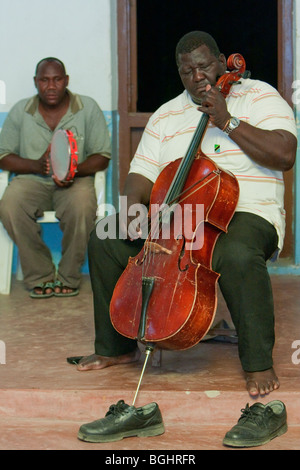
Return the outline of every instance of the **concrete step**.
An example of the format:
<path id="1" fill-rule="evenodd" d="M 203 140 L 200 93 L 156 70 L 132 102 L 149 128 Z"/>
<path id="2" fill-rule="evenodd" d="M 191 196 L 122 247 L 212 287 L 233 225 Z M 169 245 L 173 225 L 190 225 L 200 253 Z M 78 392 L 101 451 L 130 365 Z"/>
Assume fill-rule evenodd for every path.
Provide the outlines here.
<path id="1" fill-rule="evenodd" d="M 25 390 L 0 390 L 0 418 L 21 418 L 69 420 L 88 422 L 103 417 L 111 404 L 116 404 L 121 398 L 128 404 L 132 403 L 134 392 L 126 391 L 124 393 L 112 390 Z M 198 391 L 154 390 L 142 392 L 137 401 L 135 406 L 142 406 L 153 401 L 158 403 L 165 421 L 171 423 L 187 423 L 191 425 L 208 425 L 215 424 L 228 426 L 235 424 L 240 415 L 241 408 L 245 407 L 247 402 L 251 405 L 255 402 L 250 399 L 245 401 L 245 392 L 240 392 L 209 390 L 204 392 Z M 288 391 L 279 393 L 274 392 L 269 396 L 257 400 L 265 404 L 272 400 L 279 399 L 284 402 L 287 408 L 289 424 L 300 426 L 300 391 Z"/>
<path id="2" fill-rule="evenodd" d="M 104 417 L 110 405 L 121 399 L 130 404 L 133 396 L 133 391 L 120 394 L 119 392 L 106 390 L 97 391 L 81 390 L 0 390 L 0 449 L 23 450 L 147 450 L 230 450 L 222 445 L 225 433 L 238 421 L 241 405 L 245 400 L 245 392 L 200 391 L 196 392 L 174 391 L 146 391 L 140 395 L 138 406 L 154 401 L 158 403 L 162 413 L 165 425 L 165 435 L 149 438 L 128 438 L 114 443 L 96 444 L 85 443 L 78 440 L 77 435 L 80 425 Z M 289 430 L 286 434 L 257 449 L 274 450 L 297 450 L 300 446 L 300 392 L 281 392 L 281 399 L 287 405 Z M 260 401 L 266 403 L 271 400 L 271 396 Z M 278 398 L 274 392 L 272 399 Z"/>
<path id="3" fill-rule="evenodd" d="M 161 367 L 156 367 L 150 363 L 143 379 L 136 406 L 140 406 L 153 401 L 158 403 L 162 413 L 166 429 L 164 435 L 151 438 L 128 438 L 118 442 L 105 444 L 90 444 L 79 441 L 76 436 L 80 425 L 104 417 L 110 405 L 123 398 L 128 405 L 132 403 L 143 363 L 143 358 L 137 363 L 116 366 L 99 371 L 79 372 L 65 360 L 67 356 L 86 355 L 93 352 L 93 335 L 92 300 L 89 282 L 84 280 L 79 297 L 65 299 L 52 298 L 47 301 L 33 301 L 24 290 L 22 284 L 15 282 L 10 296 L 1 296 L 1 327 L 0 338 L 6 347 L 6 361 L 0 364 L 0 449 L 42 449 L 78 449 L 113 450 L 182 451 L 227 449 L 222 446 L 223 436 L 237 421 L 247 403 L 254 404 L 245 388 L 245 381 L 238 358 L 237 345 L 212 341 L 204 342 L 187 351 L 163 352 Z M 298 337 L 300 329 L 300 277 L 286 278 L 273 279 L 277 313 L 276 317 L 277 339 L 274 352 L 275 369 L 280 379 L 281 386 L 278 390 L 258 400 L 264 404 L 276 399 L 284 401 L 288 414 L 288 432 L 265 445 L 254 449 L 300 449 L 300 366 L 292 360 L 292 344 Z M 219 302 L 219 318 L 229 320 L 224 304 Z"/>

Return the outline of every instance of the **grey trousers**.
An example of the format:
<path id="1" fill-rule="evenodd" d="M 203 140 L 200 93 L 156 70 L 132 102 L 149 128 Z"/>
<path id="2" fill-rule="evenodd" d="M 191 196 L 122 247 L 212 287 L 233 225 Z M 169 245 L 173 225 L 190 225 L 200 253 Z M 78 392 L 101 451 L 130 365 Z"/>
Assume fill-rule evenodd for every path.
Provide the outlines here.
<path id="1" fill-rule="evenodd" d="M 267 369 L 273 366 L 272 354 L 274 343 L 274 312 L 272 288 L 266 262 L 272 255 L 277 247 L 278 239 L 276 230 L 270 223 L 258 216 L 247 213 L 236 213 L 231 221 L 228 232 L 220 235 L 215 247 L 213 257 L 213 269 L 220 274 L 219 282 L 220 288 L 228 307 L 234 324 L 237 330 L 239 354 L 242 366 L 245 371 L 259 371 Z M 129 256 L 134 256 L 142 249 L 142 241 L 132 242 L 116 239 L 109 239 L 99 240 L 95 229 L 91 235 L 88 248 L 90 272 L 94 301 L 95 343 L 95 354 L 109 356 L 116 356 L 133 351 L 136 347 L 136 341 L 124 337 L 114 330 L 109 318 L 109 305 L 116 282 L 126 266 Z"/>
<path id="2" fill-rule="evenodd" d="M 18 247 L 24 282 L 27 288 L 31 289 L 40 283 L 53 280 L 57 277 L 64 285 L 74 288 L 79 286 L 81 278 L 81 267 L 84 262 L 89 238 L 95 222 L 97 205 L 93 177 L 76 178 L 70 188 L 59 188 L 54 184 L 21 177 L 14 177 L 10 183 L 0 201 L 0 218 L 9 235 Z M 60 222 L 60 227 L 63 233 L 62 244 L 62 254 L 57 273 L 53 263 L 50 251 L 42 239 L 41 234 L 42 226 L 35 220 L 43 215 L 44 211 L 54 210 Z"/>

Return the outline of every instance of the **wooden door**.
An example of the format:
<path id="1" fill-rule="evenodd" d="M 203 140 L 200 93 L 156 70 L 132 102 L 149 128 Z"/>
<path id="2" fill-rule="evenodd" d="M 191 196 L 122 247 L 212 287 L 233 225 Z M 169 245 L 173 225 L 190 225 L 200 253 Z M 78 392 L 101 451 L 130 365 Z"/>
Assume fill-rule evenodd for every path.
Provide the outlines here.
<path id="1" fill-rule="evenodd" d="M 118 51 L 119 61 L 118 66 L 119 88 L 119 100 L 118 104 L 119 120 L 119 186 L 121 193 L 130 166 L 130 162 L 133 157 L 145 126 L 151 114 L 137 112 L 137 35 L 136 12 L 136 4 L 137 0 L 118 0 Z"/>
<path id="2" fill-rule="evenodd" d="M 119 66 L 118 70 L 119 76 L 119 102 L 118 106 L 119 116 L 119 188 L 121 192 L 129 169 L 130 164 L 145 126 L 154 109 L 149 112 L 137 112 L 138 90 L 137 51 L 137 2 L 142 0 L 118 0 L 118 46 Z M 293 0 L 277 0 L 278 22 L 277 29 L 278 51 L 278 82 L 277 87 L 282 96 L 291 104 L 293 73 Z M 293 257 L 294 244 L 293 229 L 294 205 L 293 194 L 294 174 L 292 170 L 285 174 L 286 188 L 285 204 L 287 212 L 287 223 L 285 245 L 282 256 Z M 268 27 L 265 32 L 268 34 Z"/>

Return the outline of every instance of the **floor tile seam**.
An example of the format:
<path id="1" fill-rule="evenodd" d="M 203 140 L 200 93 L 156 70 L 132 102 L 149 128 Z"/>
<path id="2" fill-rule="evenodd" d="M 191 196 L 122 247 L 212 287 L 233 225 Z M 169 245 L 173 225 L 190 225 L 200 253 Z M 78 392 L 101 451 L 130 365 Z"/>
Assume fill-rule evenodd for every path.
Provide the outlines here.
<path id="1" fill-rule="evenodd" d="M 161 409 L 163 416 L 164 423 L 166 427 L 176 427 L 180 426 L 180 429 L 201 428 L 206 428 L 213 429 L 215 428 L 232 426 L 232 424 L 236 422 L 239 416 L 234 412 L 230 415 L 219 416 L 217 417 L 212 413 L 206 418 L 202 416 L 198 416 L 202 423 L 198 423 L 197 416 L 193 415 L 196 421 L 191 421 L 189 416 L 186 420 L 183 414 L 181 417 L 169 415 L 167 410 Z M 68 423 L 79 424 L 91 422 L 105 416 L 105 411 L 102 416 L 100 413 L 94 416 L 90 415 L 86 415 L 69 418 L 62 416 L 44 416 L 42 415 L 38 416 L 7 414 L 0 414 L 0 423 L 13 423 L 11 422 L 20 423 L 32 422 L 41 423 Z M 288 418 L 287 423 L 289 428 L 298 429 L 300 439 L 300 421 L 295 421 Z"/>
<path id="2" fill-rule="evenodd" d="M 94 418 L 90 417 L 76 418 L 71 419 L 55 417 L 51 418 L 37 417 L 18 417 L 10 415 L 11 416 L 0 416 L 0 422 L 5 423 L 14 421 L 20 423 L 32 422 L 55 423 L 75 423 L 80 424 L 94 421 L 95 420 L 105 416 L 94 416 Z M 169 427 L 170 426 L 176 427 L 180 426 L 181 429 L 188 429 L 197 427 L 198 428 L 206 428 L 215 429 L 215 428 L 232 426 L 237 420 L 237 415 L 227 419 L 227 421 L 225 417 L 221 422 L 216 422 L 209 424 L 208 422 L 200 424 L 196 422 L 189 422 L 189 424 L 183 425 L 183 421 L 178 419 L 178 420 L 166 418 L 164 420 L 165 425 Z M 288 423 L 288 427 L 291 428 L 300 430 L 300 423 L 294 423 L 296 422 Z M 211 422 L 211 419 L 207 420 Z M 300 433 L 299 436 L 300 439 Z"/>
<path id="3" fill-rule="evenodd" d="M 107 396 L 111 395 L 115 396 L 116 394 L 128 396 L 135 392 L 135 388 L 129 389 L 125 389 L 123 388 L 121 392 L 119 388 L 112 389 L 112 388 L 103 389 L 89 388 L 40 388 L 20 388 L 8 387 L 6 388 L 0 388 L 0 394 L 12 393 L 21 394 L 60 394 L 60 393 L 68 395 L 73 394 L 78 395 L 83 394 Z M 234 390 L 217 388 L 205 389 L 195 389 L 191 390 L 185 389 L 180 390 L 168 389 L 163 390 L 161 389 L 151 389 L 153 388 L 140 391 L 140 397 L 143 394 L 155 394 L 157 396 L 161 395 L 172 394 L 172 397 L 183 394 L 187 396 L 201 395 L 213 399 L 222 396 L 228 398 L 238 395 L 245 395 L 245 399 L 247 400 L 247 396 L 244 389 Z M 300 390 L 295 390 L 294 388 L 290 390 L 279 390 L 275 395 L 287 396 L 300 397 Z M 272 394 L 270 396 L 270 401 L 274 399 Z M 266 397 L 262 397 L 263 400 Z"/>
<path id="4" fill-rule="evenodd" d="M 17 427 L 21 424 L 35 423 L 47 425 L 51 425 L 56 426 L 57 424 L 64 425 L 72 425 L 76 426 L 81 424 L 85 421 L 81 419 L 74 420 L 74 419 L 67 420 L 67 419 L 52 418 L 30 417 L 0 417 L 0 423 L 3 422 L 11 428 L 15 426 Z M 173 421 L 165 420 L 164 423 L 166 432 L 174 427 L 178 428 L 179 423 L 181 432 L 184 430 L 189 431 L 197 429 L 213 429 L 228 428 L 228 423 L 213 423 L 211 424 L 207 423 L 203 424 L 193 423 L 186 423 L 179 421 Z"/>

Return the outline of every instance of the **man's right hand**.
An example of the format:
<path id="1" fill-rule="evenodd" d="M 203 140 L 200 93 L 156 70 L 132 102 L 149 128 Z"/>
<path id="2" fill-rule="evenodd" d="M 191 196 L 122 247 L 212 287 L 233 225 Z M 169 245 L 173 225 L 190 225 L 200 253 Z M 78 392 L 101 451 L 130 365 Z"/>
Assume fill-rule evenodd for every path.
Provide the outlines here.
<path id="1" fill-rule="evenodd" d="M 149 202 L 153 184 L 150 180 L 139 174 L 130 173 L 127 177 L 122 199 L 120 197 L 120 230 L 124 238 L 128 238 L 130 240 L 135 240 L 139 238 L 144 238 L 148 233 L 148 216 L 147 218 L 148 211 L 147 206 Z"/>
<path id="2" fill-rule="evenodd" d="M 38 163 L 37 170 L 38 170 L 37 173 L 43 175 L 48 175 L 50 172 L 50 150 L 51 146 L 49 145 L 47 149 L 40 159 L 36 161 L 38 162 Z"/>
<path id="3" fill-rule="evenodd" d="M 33 159 L 23 158 L 16 154 L 9 154 L 4 157 L 0 160 L 0 169 L 14 173 L 19 174 L 31 174 L 48 175 L 50 172 L 50 144 L 47 149 L 43 155 L 39 159 L 35 160 Z"/>

